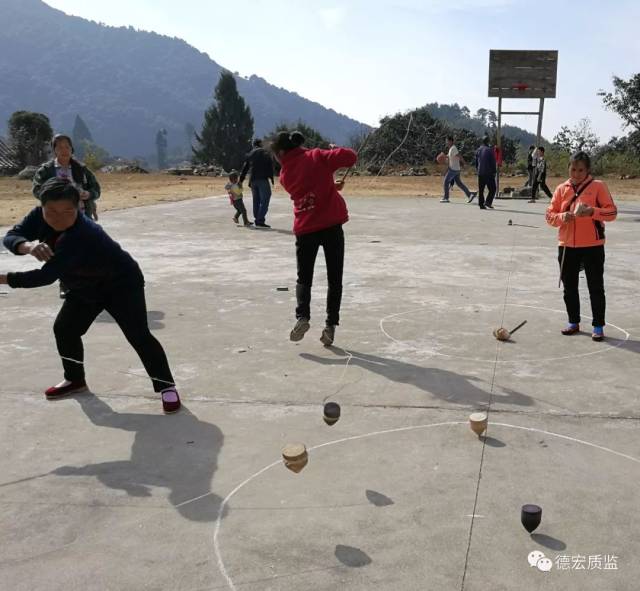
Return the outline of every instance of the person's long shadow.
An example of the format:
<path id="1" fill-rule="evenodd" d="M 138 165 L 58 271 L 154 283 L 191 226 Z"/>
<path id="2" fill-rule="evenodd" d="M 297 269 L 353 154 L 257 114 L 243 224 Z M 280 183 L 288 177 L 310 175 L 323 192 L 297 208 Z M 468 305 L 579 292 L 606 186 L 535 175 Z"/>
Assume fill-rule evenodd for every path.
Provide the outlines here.
<path id="1" fill-rule="evenodd" d="M 472 376 L 468 376 L 437 368 L 422 367 L 417 365 L 396 360 L 358 352 L 349 349 L 348 353 L 353 355 L 349 365 L 354 365 L 380 375 L 395 382 L 412 385 L 442 400 L 453 403 L 477 406 L 488 405 L 489 392 L 478 387 L 472 382 L 480 382 L 479 378 Z M 501 388 L 493 393 L 493 402 L 525 406 L 532 406 L 534 402 L 533 398 L 513 390 Z M 344 350 L 338 347 L 333 346 L 325 348 L 337 355 L 341 355 L 342 359 L 332 359 L 308 353 L 301 353 L 299 357 L 325 365 L 345 364 Z"/>
<path id="2" fill-rule="evenodd" d="M 210 491 L 211 481 L 217 467 L 217 457 L 225 438 L 217 426 L 200 420 L 183 405 L 181 411 L 169 417 L 161 414 L 123 413 L 115 412 L 105 401 L 92 394 L 82 394 L 75 397 L 91 422 L 97 426 L 119 429 L 136 433 L 130 459 L 89 464 L 81 467 L 62 466 L 52 472 L 61 476 L 91 475 L 110 488 L 122 490 L 134 497 L 151 497 L 151 487 L 169 488 L 169 501 L 183 517 L 195 521 L 214 521 L 217 517 L 222 498 Z"/>

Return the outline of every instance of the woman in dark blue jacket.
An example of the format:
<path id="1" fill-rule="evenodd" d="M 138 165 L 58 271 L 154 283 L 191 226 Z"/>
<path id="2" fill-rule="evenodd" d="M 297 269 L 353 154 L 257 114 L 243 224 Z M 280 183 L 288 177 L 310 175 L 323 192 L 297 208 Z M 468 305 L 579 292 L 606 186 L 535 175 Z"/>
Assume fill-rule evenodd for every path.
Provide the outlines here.
<path id="1" fill-rule="evenodd" d="M 164 412 L 176 412 L 180 407 L 180 401 L 163 348 L 148 328 L 143 275 L 136 261 L 88 217 L 79 214 L 78 207 L 80 196 L 77 188 L 68 179 L 52 178 L 44 183 L 40 193 L 41 207 L 37 207 L 7 233 L 3 242 L 6 248 L 17 255 L 29 254 L 45 263 L 40 269 L 0 275 L 0 284 L 5 283 L 14 288 L 32 288 L 48 285 L 59 279 L 65 283 L 68 293 L 54 324 L 54 334 L 64 370 L 64 381 L 44 392 L 48 398 L 58 398 L 72 393 L 86 390 L 82 337 L 100 313 L 105 310 L 112 316 L 138 354 L 152 382 L 154 390 L 161 394 Z"/>

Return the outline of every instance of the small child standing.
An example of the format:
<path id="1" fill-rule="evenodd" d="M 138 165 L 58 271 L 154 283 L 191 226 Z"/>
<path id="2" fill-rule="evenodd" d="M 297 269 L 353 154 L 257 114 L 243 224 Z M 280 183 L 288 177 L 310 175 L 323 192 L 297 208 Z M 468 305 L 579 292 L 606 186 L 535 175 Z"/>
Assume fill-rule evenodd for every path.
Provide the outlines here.
<path id="1" fill-rule="evenodd" d="M 243 200 L 243 193 L 241 184 L 238 182 L 239 176 L 236 171 L 232 171 L 229 175 L 229 182 L 224 186 L 229 196 L 230 201 L 236 210 L 233 220 L 236 224 L 239 222 L 239 217 L 242 216 L 245 228 L 251 226 L 253 222 L 249 222 L 246 209 Z"/>

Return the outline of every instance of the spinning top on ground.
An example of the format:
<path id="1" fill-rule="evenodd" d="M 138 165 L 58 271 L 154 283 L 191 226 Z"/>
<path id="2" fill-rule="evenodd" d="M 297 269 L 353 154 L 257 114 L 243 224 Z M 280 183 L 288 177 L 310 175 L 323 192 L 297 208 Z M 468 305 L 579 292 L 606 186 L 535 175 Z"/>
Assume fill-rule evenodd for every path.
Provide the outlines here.
<path id="1" fill-rule="evenodd" d="M 488 418 L 487 413 L 481 412 L 471 414 L 469 418 L 470 429 L 480 437 L 484 431 L 486 431 L 488 423 Z"/>
<path id="2" fill-rule="evenodd" d="M 514 333 L 528 322 L 525 320 L 513 329 L 510 331 L 502 327 L 493 330 L 493 335 L 497 340 L 504 341 L 508 341 L 512 335 Z"/>
<path id="3" fill-rule="evenodd" d="M 513 225 L 513 223 L 511 219 L 508 220 L 508 225 L 511 226 Z"/>
<path id="4" fill-rule="evenodd" d="M 285 466 L 290 470 L 296 473 L 298 473 L 305 467 L 308 462 L 308 456 L 306 448 L 304 444 L 296 443 L 285 445 L 282 451 L 282 455 Z"/>
<path id="5" fill-rule="evenodd" d="M 324 406 L 324 415 L 323 417 L 326 424 L 330 426 L 334 425 L 338 421 L 340 417 L 341 411 L 339 404 L 332 402 L 327 402 Z"/>
<path id="6" fill-rule="evenodd" d="M 521 523 L 528 532 L 531 533 L 541 524 L 542 508 L 533 504 L 526 504 L 522 506 L 521 515 Z"/>
<path id="7" fill-rule="evenodd" d="M 497 339 L 501 341 L 505 341 L 509 340 L 510 336 L 510 332 L 506 329 L 502 327 L 493 330 L 493 336 Z"/>

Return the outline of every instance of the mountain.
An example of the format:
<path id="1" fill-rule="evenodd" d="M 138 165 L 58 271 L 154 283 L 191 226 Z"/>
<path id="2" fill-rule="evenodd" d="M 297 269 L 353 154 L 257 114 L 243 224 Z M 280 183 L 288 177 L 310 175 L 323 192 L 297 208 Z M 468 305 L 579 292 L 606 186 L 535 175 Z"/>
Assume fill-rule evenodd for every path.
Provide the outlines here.
<path id="1" fill-rule="evenodd" d="M 456 103 L 452 104 L 441 104 L 435 103 L 428 103 L 425 107 L 434 118 L 442 120 L 446 122 L 453 127 L 467 129 L 480 136 L 484 134 L 492 123 L 497 123 L 497 117 L 495 112 L 487 109 L 480 109 L 473 117 L 466 106 L 461 106 Z M 519 143 L 526 148 L 530 145 L 536 145 L 536 135 L 526 130 L 516 126 L 508 125 L 503 124 L 501 128 L 502 135 Z M 541 137 L 541 143 L 547 145 L 548 141 Z"/>
<path id="2" fill-rule="evenodd" d="M 77 114 L 86 122 L 97 144 L 116 154 L 128 157 L 155 154 L 155 135 L 160 128 L 167 128 L 169 149 L 187 145 L 187 125 L 200 130 L 205 110 L 213 101 L 213 91 L 223 67 L 182 40 L 128 27 L 112 27 L 65 14 L 38 0 L 0 0 L 0 9 L 5 25 L 0 27 L 0 135 L 6 131 L 6 122 L 13 112 L 19 110 L 39 111 L 48 115 L 55 130 L 70 133 Z M 239 91 L 251 108 L 255 123 L 255 135 L 264 135 L 280 123 L 301 119 L 335 142 L 344 143 L 367 126 L 289 91 L 274 86 L 258 76 L 236 77 Z"/>

